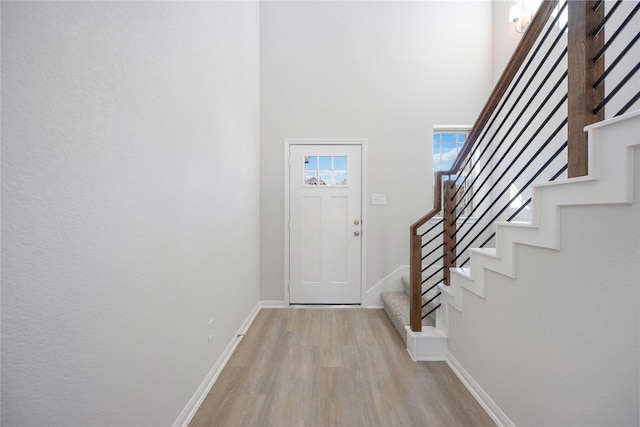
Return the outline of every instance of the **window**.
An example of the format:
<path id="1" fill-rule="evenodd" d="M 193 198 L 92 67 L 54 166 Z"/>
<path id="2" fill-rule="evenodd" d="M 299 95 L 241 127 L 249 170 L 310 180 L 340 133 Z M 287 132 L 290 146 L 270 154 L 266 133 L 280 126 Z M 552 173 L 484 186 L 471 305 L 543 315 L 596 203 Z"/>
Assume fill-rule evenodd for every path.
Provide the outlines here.
<path id="1" fill-rule="evenodd" d="M 463 147 L 468 132 L 454 131 L 440 131 L 434 130 L 433 137 L 433 171 L 446 171 L 450 169 L 458 153 Z"/>
<path id="2" fill-rule="evenodd" d="M 449 171 L 452 167 L 454 161 L 464 145 L 468 134 L 470 130 L 470 126 L 435 126 L 433 133 L 433 171 Z M 458 192 L 458 197 L 465 197 L 459 204 L 460 216 L 468 216 L 468 212 L 472 210 L 472 200 L 473 192 L 468 190 L 468 186 L 473 180 L 471 176 L 474 172 L 468 163 L 464 170 L 459 173 L 460 178 L 458 182 L 463 186 Z"/>
<path id="3" fill-rule="evenodd" d="M 304 186 L 313 186 L 317 185 L 324 186 L 347 186 L 347 156 L 304 156 Z"/>

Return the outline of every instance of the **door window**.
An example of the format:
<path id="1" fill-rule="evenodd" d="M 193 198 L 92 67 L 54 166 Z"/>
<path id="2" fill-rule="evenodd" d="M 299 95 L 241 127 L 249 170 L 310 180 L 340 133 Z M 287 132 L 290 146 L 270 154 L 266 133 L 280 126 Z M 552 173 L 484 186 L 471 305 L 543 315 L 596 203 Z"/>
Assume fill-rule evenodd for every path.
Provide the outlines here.
<path id="1" fill-rule="evenodd" d="M 304 172 L 303 181 L 305 186 L 347 186 L 347 156 L 323 156 L 312 155 L 308 156 L 304 156 Z"/>

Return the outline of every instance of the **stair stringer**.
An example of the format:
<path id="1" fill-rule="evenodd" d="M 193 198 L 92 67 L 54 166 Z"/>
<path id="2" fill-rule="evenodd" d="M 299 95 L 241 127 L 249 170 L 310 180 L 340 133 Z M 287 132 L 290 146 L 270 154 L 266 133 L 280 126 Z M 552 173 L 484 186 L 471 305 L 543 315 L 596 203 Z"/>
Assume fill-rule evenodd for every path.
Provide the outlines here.
<path id="1" fill-rule="evenodd" d="M 496 248 L 470 249 L 470 268 L 451 268 L 451 286 L 439 285 L 444 303 L 462 313 L 464 289 L 482 298 L 486 298 L 486 271 L 490 270 L 512 278 L 516 278 L 517 245 L 526 245 L 557 250 L 561 250 L 560 233 L 560 207 L 565 206 L 619 204 L 630 204 L 633 198 L 633 150 L 640 145 L 640 110 L 628 114 L 594 124 L 585 128 L 589 137 L 589 176 L 560 181 L 540 183 L 532 186 L 532 212 L 531 223 L 496 222 Z M 438 327 L 448 334 L 448 321 Z"/>

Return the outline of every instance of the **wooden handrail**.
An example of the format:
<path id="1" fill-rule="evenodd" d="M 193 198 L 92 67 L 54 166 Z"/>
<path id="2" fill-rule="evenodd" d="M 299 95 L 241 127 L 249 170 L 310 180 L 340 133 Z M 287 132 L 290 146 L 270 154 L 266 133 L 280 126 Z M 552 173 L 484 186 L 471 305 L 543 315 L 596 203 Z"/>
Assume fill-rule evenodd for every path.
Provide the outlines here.
<path id="1" fill-rule="evenodd" d="M 569 178 L 587 175 L 588 147 L 584 126 L 604 119 L 604 78 L 606 74 L 602 55 L 605 49 L 603 26 L 607 19 L 603 2 L 595 0 L 568 1 L 567 7 L 569 16 L 568 27 L 567 86 L 567 129 L 568 133 L 567 174 Z M 440 171 L 435 174 L 434 208 L 410 226 L 411 252 L 410 264 L 411 300 L 410 324 L 412 331 L 421 331 L 422 275 L 422 236 L 417 230 L 441 211 L 444 220 L 443 251 L 444 284 L 449 285 L 449 269 L 455 265 L 456 217 L 454 212 L 456 204 L 449 203 L 456 193 L 450 189 L 455 181 L 450 180 L 445 183 L 443 177 L 454 177 L 460 173 L 487 125 L 491 126 L 490 121 L 495 111 L 511 85 L 550 19 L 559 0 L 545 0 L 541 5 L 470 131 L 465 143 L 448 171 Z M 623 25 L 635 14 L 636 8 Z M 447 200 L 442 201 L 443 191 Z M 443 185 L 448 186 L 445 192 Z"/>
<path id="2" fill-rule="evenodd" d="M 434 217 L 441 211 L 442 197 L 442 177 L 447 175 L 447 171 L 439 171 L 435 173 L 434 186 L 434 208 L 410 226 L 410 230 L 412 235 L 416 235 L 419 228 L 430 220 Z"/>
<path id="3" fill-rule="evenodd" d="M 503 96 L 506 92 L 542 31 L 551 16 L 554 9 L 558 5 L 558 0 L 545 0 L 540 6 L 509 61 L 485 105 L 473 126 L 461 150 L 454 161 L 451 169 L 448 174 L 453 175 L 459 172 L 464 161 L 471 151 L 481 133 Z"/>
<path id="4" fill-rule="evenodd" d="M 435 173 L 434 192 L 434 208 L 410 226 L 411 235 L 417 234 L 417 229 L 437 215 L 441 209 L 441 199 L 442 177 L 458 173 L 466 157 L 472 150 L 485 125 L 486 125 L 502 97 L 507 90 L 545 26 L 559 0 L 544 0 L 534 17 L 497 83 L 471 130 L 462 148 L 449 171 L 439 171 Z"/>
<path id="5" fill-rule="evenodd" d="M 559 0 L 544 0 L 531 22 L 526 32 L 517 47 L 471 130 L 466 141 L 449 171 L 439 171 L 435 173 L 434 192 L 434 208 L 410 226 L 410 327 L 413 332 L 420 332 L 422 328 L 422 244 L 421 237 L 418 233 L 419 228 L 437 215 L 442 209 L 442 189 L 443 177 L 457 174 L 461 168 L 465 159 L 472 150 L 482 131 L 510 85 L 545 26 Z M 444 265 L 445 270 L 451 266 Z M 447 240 L 445 235 L 445 247 L 447 244 Z M 447 217 L 446 212 L 442 215 Z M 447 247 L 443 250 L 448 251 Z"/>

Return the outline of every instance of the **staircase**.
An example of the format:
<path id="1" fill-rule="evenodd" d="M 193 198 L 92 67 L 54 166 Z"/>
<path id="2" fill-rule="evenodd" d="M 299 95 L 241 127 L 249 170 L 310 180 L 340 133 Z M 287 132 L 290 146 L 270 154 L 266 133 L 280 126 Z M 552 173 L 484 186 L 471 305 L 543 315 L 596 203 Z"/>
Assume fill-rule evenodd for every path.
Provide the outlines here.
<path id="1" fill-rule="evenodd" d="M 640 144 L 640 94 L 637 82 L 638 62 L 637 47 L 640 4 L 585 2 L 577 1 L 544 1 L 469 134 L 467 141 L 449 171 L 435 172 L 434 208 L 410 226 L 410 279 L 405 291 L 381 295 L 388 315 L 398 330 L 414 360 L 447 360 L 452 310 L 462 312 L 465 295 L 473 294 L 474 307 L 487 295 L 487 278 L 496 273 L 504 277 L 516 278 L 517 246 L 560 250 L 560 209 L 564 206 L 621 204 L 631 202 L 633 177 L 631 147 Z M 424 303 L 432 298 L 422 293 L 434 279 L 437 284 L 436 316 L 425 317 Z M 569 22 L 563 25 L 558 19 L 569 10 Z M 471 340 L 481 342 L 482 332 Z M 466 313 L 464 323 L 473 322 Z M 608 94 L 603 91 L 606 77 Z M 440 268 L 436 278 L 431 272 Z"/>
<path id="2" fill-rule="evenodd" d="M 410 226 L 410 284 L 408 292 L 383 294 L 384 307 L 405 342 L 413 361 L 445 360 L 498 425 L 636 425 L 640 422 L 639 343 L 640 325 L 640 105 L 640 19 L 640 2 L 543 1 L 449 171 L 435 172 L 434 207 Z M 435 324 L 424 320 L 424 289 L 437 292 Z M 425 284 L 433 279 L 437 284 L 433 290 Z M 566 12 L 569 18 L 566 24 L 559 21 Z"/>
<path id="3" fill-rule="evenodd" d="M 588 126 L 589 144 L 589 176 L 533 185 L 532 204 L 532 218 L 530 222 L 502 222 L 497 224 L 495 248 L 474 248 L 470 250 L 469 267 L 451 269 L 451 283 L 449 287 L 442 283 L 438 285 L 443 306 L 437 311 L 438 323 L 434 324 L 433 314 L 423 321 L 424 326 L 422 332 L 414 332 L 407 326 L 409 301 L 408 292 L 387 292 L 382 295 L 385 310 L 407 344 L 407 349 L 415 361 L 434 360 L 449 360 L 447 344 L 449 336 L 450 307 L 462 314 L 464 310 L 465 295 L 474 295 L 474 311 L 478 308 L 477 298 L 483 300 L 490 297 L 487 293 L 487 281 L 491 272 L 514 279 L 517 284 L 518 246 L 524 246 L 561 251 L 561 213 L 562 207 L 607 205 L 624 206 L 633 203 L 634 182 L 639 186 L 640 164 L 634 169 L 634 159 L 640 157 L 640 110 Z M 640 218 L 638 224 L 629 224 L 634 228 L 640 227 Z M 403 277 L 407 289 L 409 280 Z M 541 264 L 540 269 L 547 268 Z"/>
<path id="4" fill-rule="evenodd" d="M 560 208 L 567 206 L 625 204 L 633 203 L 634 166 L 634 149 L 640 146 L 640 110 L 592 125 L 587 128 L 589 135 L 589 176 L 567 179 L 559 182 L 535 184 L 533 188 L 533 217 L 530 223 L 501 222 L 497 224 L 496 248 L 471 248 L 470 268 L 452 268 L 453 272 L 451 286 L 440 285 L 445 303 L 454 308 L 459 312 L 463 312 L 463 289 L 482 298 L 486 298 L 487 281 L 487 271 L 492 271 L 516 279 L 517 245 L 524 245 L 549 249 L 560 250 Z"/>

